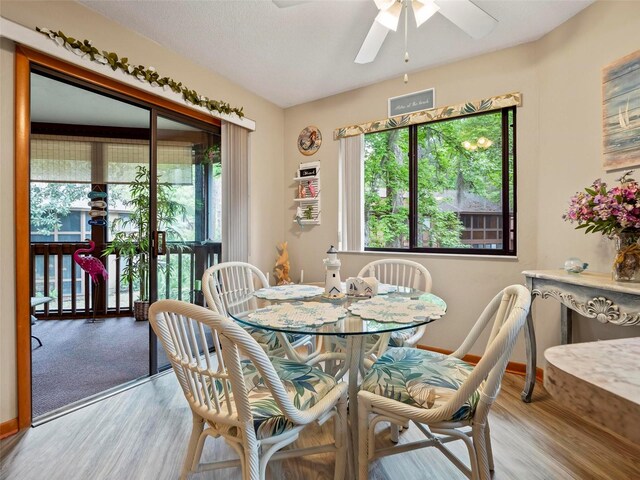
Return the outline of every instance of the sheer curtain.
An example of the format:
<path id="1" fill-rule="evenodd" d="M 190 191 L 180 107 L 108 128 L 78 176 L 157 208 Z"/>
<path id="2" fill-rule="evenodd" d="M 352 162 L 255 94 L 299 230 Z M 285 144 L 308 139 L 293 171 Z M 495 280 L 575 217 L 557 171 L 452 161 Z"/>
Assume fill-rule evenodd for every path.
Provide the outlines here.
<path id="1" fill-rule="evenodd" d="M 340 249 L 344 251 L 361 251 L 363 247 L 364 225 L 364 135 L 340 138 L 339 153 L 340 195 L 340 208 L 339 231 Z"/>
<path id="2" fill-rule="evenodd" d="M 222 190 L 222 261 L 248 261 L 249 247 L 249 217 L 250 193 L 249 186 L 250 146 L 249 142 L 250 136 L 249 130 L 223 121 L 221 131 Z"/>

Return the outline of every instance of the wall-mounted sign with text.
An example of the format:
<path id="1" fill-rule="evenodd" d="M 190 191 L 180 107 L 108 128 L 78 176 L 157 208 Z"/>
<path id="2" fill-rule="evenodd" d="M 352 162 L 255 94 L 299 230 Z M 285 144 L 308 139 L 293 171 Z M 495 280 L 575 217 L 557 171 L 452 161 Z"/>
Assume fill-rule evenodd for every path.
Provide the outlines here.
<path id="1" fill-rule="evenodd" d="M 435 108 L 435 88 L 424 90 L 396 97 L 392 97 L 388 99 L 388 116 L 391 117 Z"/>

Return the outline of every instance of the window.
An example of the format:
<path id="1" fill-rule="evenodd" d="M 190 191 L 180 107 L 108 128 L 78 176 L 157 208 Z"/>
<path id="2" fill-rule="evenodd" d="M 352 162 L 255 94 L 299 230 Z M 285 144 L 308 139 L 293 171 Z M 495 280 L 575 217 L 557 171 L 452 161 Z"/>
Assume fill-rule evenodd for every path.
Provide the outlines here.
<path id="1" fill-rule="evenodd" d="M 365 250 L 432 252 L 515 255 L 515 106 L 489 112 L 368 134 L 364 138 L 364 184 Z"/>

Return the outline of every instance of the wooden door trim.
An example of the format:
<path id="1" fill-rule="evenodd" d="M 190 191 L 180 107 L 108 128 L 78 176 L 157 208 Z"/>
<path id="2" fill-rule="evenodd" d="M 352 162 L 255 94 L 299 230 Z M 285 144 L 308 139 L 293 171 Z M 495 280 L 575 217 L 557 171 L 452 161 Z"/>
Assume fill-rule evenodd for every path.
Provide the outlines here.
<path id="1" fill-rule="evenodd" d="M 8 437 L 18 432 L 18 420 L 19 419 L 15 418 L 2 423 L 0 423 L 0 440 L 4 438 Z"/>
<path id="2" fill-rule="evenodd" d="M 30 265 L 29 187 L 29 147 L 30 125 L 30 59 L 17 47 L 15 53 L 14 145 L 15 245 L 16 331 L 16 352 L 18 407 L 18 430 L 30 427 L 32 414 L 31 393 L 31 344 L 30 305 L 30 268 L 24 268 Z"/>
<path id="3" fill-rule="evenodd" d="M 16 44 L 15 50 L 14 149 L 15 249 L 16 325 L 16 367 L 18 407 L 17 425 L 20 430 L 30 427 L 32 419 L 31 357 L 30 290 L 30 266 L 30 251 L 29 188 L 30 128 L 30 74 L 32 65 L 38 65 L 89 84 L 99 90 L 111 92 L 121 96 L 129 97 L 132 101 L 148 105 L 211 125 L 221 126 L 220 119 L 119 82 L 94 72 L 49 56 L 25 46 Z"/>

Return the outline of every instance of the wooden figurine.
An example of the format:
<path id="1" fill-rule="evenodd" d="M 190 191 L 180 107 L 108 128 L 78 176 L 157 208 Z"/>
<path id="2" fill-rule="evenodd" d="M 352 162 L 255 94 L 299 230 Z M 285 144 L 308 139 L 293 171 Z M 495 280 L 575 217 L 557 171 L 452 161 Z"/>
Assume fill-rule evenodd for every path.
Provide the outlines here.
<path id="1" fill-rule="evenodd" d="M 276 261 L 274 269 L 274 276 L 276 280 L 276 285 L 284 285 L 292 283 L 291 279 L 289 276 L 289 268 L 290 270 L 289 258 L 287 248 L 287 242 L 283 242 L 277 245 L 277 250 L 279 255 Z"/>

